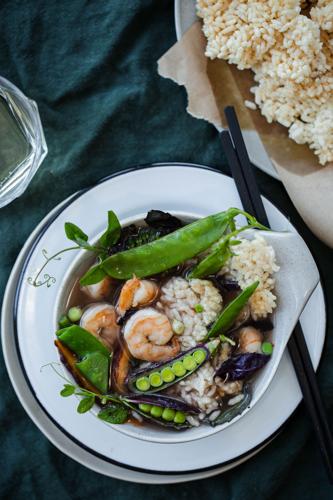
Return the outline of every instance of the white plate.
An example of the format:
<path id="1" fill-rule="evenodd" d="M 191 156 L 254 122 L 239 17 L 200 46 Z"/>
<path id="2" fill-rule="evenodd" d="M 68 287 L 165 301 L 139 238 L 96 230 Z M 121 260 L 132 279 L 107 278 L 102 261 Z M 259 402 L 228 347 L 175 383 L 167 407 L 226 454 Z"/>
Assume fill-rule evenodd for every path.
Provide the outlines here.
<path id="1" fill-rule="evenodd" d="M 243 131 L 243 134 L 251 162 L 269 175 L 277 179 L 279 179 L 278 175 L 263 146 L 257 132 L 253 131 Z M 183 35 L 192 25 L 198 19 L 196 15 L 196 8 L 195 10 L 196 0 L 175 0 L 174 5 L 175 21 L 175 25 L 177 40 L 181 39 Z"/>
<path id="2" fill-rule="evenodd" d="M 270 442 L 268 442 L 251 453 L 238 460 L 227 465 L 200 472 L 175 475 L 166 475 L 141 472 L 125 468 L 111 463 L 90 453 L 75 443 L 62 432 L 49 418 L 43 411 L 32 393 L 23 374 L 16 348 L 14 333 L 13 311 L 15 294 L 21 270 L 28 253 L 29 249 L 38 235 L 68 200 L 64 201 L 47 215 L 30 236 L 20 253 L 12 270 L 5 292 L 3 303 L 1 323 L 2 341 L 2 349 L 7 370 L 14 389 L 24 409 L 38 428 L 57 448 L 68 456 L 84 466 L 99 473 L 122 480 L 140 483 L 157 484 L 178 483 L 201 479 L 222 473 L 244 462 L 256 454 Z"/>
<path id="3" fill-rule="evenodd" d="M 43 261 L 42 251 L 45 247 L 50 254 L 68 245 L 62 231 L 64 222 L 70 220 L 85 228 L 92 239 L 102 230 L 107 210 L 111 208 L 123 219 L 142 213 L 153 207 L 190 213 L 209 214 L 231 206 L 240 206 L 240 201 L 232 179 L 214 171 L 187 165 L 171 166 L 161 165 L 154 168 L 137 170 L 119 175 L 103 182 L 82 194 L 61 212 L 35 243 L 24 267 L 17 303 L 17 322 L 18 346 L 26 373 L 37 399 L 52 417 L 55 423 L 77 443 L 94 453 L 121 464 L 146 470 L 172 473 L 202 469 L 227 463 L 252 450 L 269 438 L 283 423 L 296 407 L 301 398 L 295 374 L 286 353 L 270 388 L 252 411 L 227 429 L 202 441 L 172 445 L 172 457 L 168 445 L 138 441 L 126 436 L 99 420 L 92 414 L 78 415 L 75 410 L 76 402 L 74 398 L 61 399 L 58 395 L 62 382 L 49 370 L 40 371 L 41 365 L 58 359 L 53 342 L 57 311 L 45 317 L 45 311 L 50 312 L 50 303 L 57 304 L 60 290 L 57 286 L 34 288 L 27 281 L 29 276 L 33 276 Z M 314 365 L 318 365 L 325 335 L 325 307 L 322 289 L 318 286 L 302 316 L 302 324 L 309 346 Z M 273 230 L 294 230 L 286 218 L 269 202 L 264 201 Z M 65 280 L 66 270 L 74 256 L 67 252 L 62 261 L 51 264 L 47 271 L 57 278 L 59 283 Z M 133 208 L 129 205 L 128 200 L 132 200 Z M 270 413 L 270 419 L 265 418 Z"/>

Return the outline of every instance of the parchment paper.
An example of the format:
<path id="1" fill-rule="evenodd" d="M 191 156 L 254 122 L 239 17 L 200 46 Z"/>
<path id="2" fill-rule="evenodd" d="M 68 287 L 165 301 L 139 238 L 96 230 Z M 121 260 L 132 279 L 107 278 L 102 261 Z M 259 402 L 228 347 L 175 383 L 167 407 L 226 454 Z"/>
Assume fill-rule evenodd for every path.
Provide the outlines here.
<path id="1" fill-rule="evenodd" d="M 171 79 L 178 84 L 185 86 L 188 97 L 187 111 L 194 117 L 207 120 L 220 130 L 225 126 L 223 108 L 228 105 L 235 106 L 242 128 L 249 131 L 257 131 L 269 157 L 274 165 L 290 197 L 306 223 L 319 238 L 333 248 L 333 163 L 322 167 L 315 156 L 307 146 L 297 144 L 288 138 L 287 129 L 278 124 L 268 124 L 258 110 L 250 110 L 244 104 L 245 99 L 254 100 L 249 88 L 254 84 L 252 72 L 248 70 L 242 71 L 222 60 L 210 60 L 204 56 L 206 41 L 201 29 L 201 24 L 199 20 L 185 33 L 181 40 L 165 53 L 158 62 L 159 75 Z"/>

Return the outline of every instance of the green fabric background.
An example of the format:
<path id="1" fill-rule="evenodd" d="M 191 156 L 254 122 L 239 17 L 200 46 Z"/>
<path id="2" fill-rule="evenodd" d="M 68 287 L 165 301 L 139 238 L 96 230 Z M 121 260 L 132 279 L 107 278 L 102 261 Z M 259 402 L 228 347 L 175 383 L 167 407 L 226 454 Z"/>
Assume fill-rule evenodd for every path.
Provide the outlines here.
<path id="1" fill-rule="evenodd" d="M 186 98 L 184 90 L 157 75 L 155 62 L 175 41 L 173 0 L 134 0 L 126 2 L 119 0 L 2 0 L 0 4 L 0 73 L 38 102 L 49 150 L 47 158 L 24 195 L 0 212 L 0 289 L 1 297 L 11 268 L 22 245 L 38 222 L 58 203 L 76 190 L 89 186 L 104 176 L 134 164 L 158 161 L 179 161 L 200 162 L 227 170 L 215 129 L 205 122 L 194 119 L 186 113 Z M 91 497 L 126 499 L 136 496 L 137 500 L 150 498 L 209 499 L 242 499 L 283 498 L 324 499 L 333 498 L 333 489 L 328 484 L 312 430 L 302 405 L 291 419 L 283 433 L 259 455 L 231 472 L 204 481 L 162 487 L 131 484 L 101 476 L 84 468 L 61 453 L 45 438 L 29 419 L 14 394 L 1 359 L 0 364 L 0 498 L 24 499 L 83 499 Z M 314 237 L 301 221 L 281 184 L 257 171 L 262 192 L 287 213 L 306 239 L 320 267 L 327 295 L 333 292 L 333 267 L 331 251 Z M 328 301 L 328 338 L 318 378 L 333 421 L 333 377 L 332 302 Z"/>

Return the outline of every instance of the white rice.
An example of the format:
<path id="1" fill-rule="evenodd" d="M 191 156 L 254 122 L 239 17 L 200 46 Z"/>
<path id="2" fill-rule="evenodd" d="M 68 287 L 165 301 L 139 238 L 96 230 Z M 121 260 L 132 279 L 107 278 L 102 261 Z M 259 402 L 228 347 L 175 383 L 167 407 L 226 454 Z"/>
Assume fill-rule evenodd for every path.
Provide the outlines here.
<path id="1" fill-rule="evenodd" d="M 311 8 L 309 16 L 301 10 L 305 4 L 299 0 L 197 0 L 197 11 L 199 16 L 203 18 L 203 30 L 207 38 L 206 56 L 212 59 L 217 58 L 226 60 L 241 69 L 250 68 L 254 73 L 254 78 L 257 83 L 251 90 L 254 95 L 255 102 L 269 123 L 276 121 L 289 129 L 289 137 L 299 144 L 308 144 L 323 165 L 333 160 L 333 38 L 333 0 L 320 0 L 310 3 L 315 5 Z"/>
<path id="2" fill-rule="evenodd" d="M 254 238 L 250 240 L 243 238 L 237 238 L 242 242 L 233 249 L 235 254 L 230 260 L 228 264 L 228 272 L 239 284 L 243 289 L 258 280 L 260 284 L 249 301 L 252 319 L 258 319 L 267 317 L 267 315 L 272 313 L 276 306 L 276 297 L 273 292 L 275 283 L 273 274 L 279 270 L 279 266 L 277 265 L 274 250 L 261 235 L 255 234 Z"/>
<path id="3" fill-rule="evenodd" d="M 181 277 L 173 277 L 162 287 L 161 292 L 160 300 L 157 305 L 162 308 L 170 320 L 176 320 L 181 322 L 184 326 L 184 332 L 179 337 L 182 347 L 187 348 L 193 347 L 205 337 L 208 331 L 207 326 L 214 322 L 222 308 L 222 298 L 219 292 L 209 280 L 193 279 L 188 281 Z M 203 312 L 196 312 L 194 307 L 198 305 L 202 306 Z"/>
<path id="4" fill-rule="evenodd" d="M 209 361 L 190 376 L 179 382 L 179 394 L 187 403 L 198 406 L 204 414 L 208 414 L 220 407 L 221 405 L 219 401 L 224 395 L 236 395 L 241 392 L 243 385 L 242 381 L 228 382 L 224 382 L 218 377 L 214 379 L 215 370 Z"/>
<path id="5" fill-rule="evenodd" d="M 247 108 L 254 110 L 258 109 L 257 108 L 256 104 L 252 101 L 246 100 L 244 100 L 244 103 Z"/>

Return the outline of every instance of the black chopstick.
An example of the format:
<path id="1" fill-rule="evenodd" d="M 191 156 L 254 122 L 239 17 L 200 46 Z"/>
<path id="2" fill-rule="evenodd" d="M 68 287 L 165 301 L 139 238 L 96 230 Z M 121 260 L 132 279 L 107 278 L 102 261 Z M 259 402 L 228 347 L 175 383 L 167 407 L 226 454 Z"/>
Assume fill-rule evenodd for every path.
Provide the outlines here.
<path id="1" fill-rule="evenodd" d="M 268 227 L 269 227 L 269 222 L 267 216 L 261 197 L 259 189 L 254 172 L 251 166 L 250 161 L 235 111 L 233 107 L 229 106 L 225 108 L 225 114 L 229 128 L 231 138 L 234 144 L 235 152 L 236 153 L 240 167 L 235 170 L 239 170 L 243 176 L 246 188 L 247 196 L 251 201 L 253 209 L 252 215 L 256 217 L 259 222 Z M 247 211 L 247 210 L 244 205 L 244 210 Z"/>
<path id="2" fill-rule="evenodd" d="M 302 392 L 304 400 L 312 420 L 324 462 L 327 468 L 330 479 L 333 483 L 333 440 L 325 410 L 319 391 L 312 363 L 303 333 L 300 324 L 298 323 L 288 343 L 288 348 Z M 250 162 L 234 108 L 228 107 L 225 111 L 226 116 L 235 148 L 233 146 L 229 132 L 224 130 L 221 134 L 221 141 L 243 205 L 244 209 L 255 216 L 264 225 L 269 226 L 267 215 L 264 208 L 257 183 Z"/>
<path id="3" fill-rule="evenodd" d="M 265 211 L 256 180 L 253 168 L 251 166 L 250 162 L 236 113 L 233 107 L 226 107 L 225 113 L 230 130 L 231 137 L 233 141 L 236 150 L 235 153 L 239 162 L 239 169 L 242 173 L 244 178 L 244 183 L 247 187 L 248 194 L 251 199 L 251 209 L 255 211 L 253 213 L 262 224 L 269 226 L 268 218 Z M 329 442 L 332 450 L 332 460 L 333 458 L 333 440 L 325 410 L 319 390 L 310 356 L 304 336 L 300 323 L 297 323 L 291 339 L 292 344 L 296 343 L 302 359 L 309 384 L 311 388 L 314 400 Z"/>

